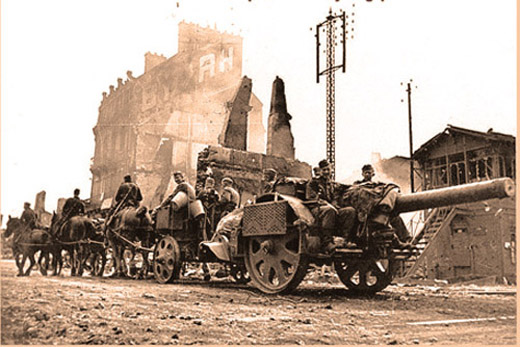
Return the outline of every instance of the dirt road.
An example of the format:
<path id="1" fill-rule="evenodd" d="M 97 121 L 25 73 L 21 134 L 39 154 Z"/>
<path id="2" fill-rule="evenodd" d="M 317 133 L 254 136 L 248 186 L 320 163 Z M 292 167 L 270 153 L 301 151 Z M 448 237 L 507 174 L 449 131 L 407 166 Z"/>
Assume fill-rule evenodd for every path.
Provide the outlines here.
<path id="1" fill-rule="evenodd" d="M 480 294 L 483 288 L 454 286 L 426 286 L 392 285 L 374 297 L 353 297 L 333 276 L 318 279 L 318 272 L 310 273 L 294 294 L 285 296 L 267 296 L 246 285 L 238 285 L 227 280 L 208 283 L 196 279 L 168 285 L 156 284 L 153 279 L 142 281 L 84 277 L 44 277 L 35 271 L 30 277 L 15 277 L 15 266 L 12 261 L 0 260 L 2 300 L 1 344 L 272 344 L 453 344 L 468 343 L 491 344 L 516 344 L 516 296 L 502 293 L 514 291 L 514 286 L 485 287 L 496 291 L 490 294 Z"/>

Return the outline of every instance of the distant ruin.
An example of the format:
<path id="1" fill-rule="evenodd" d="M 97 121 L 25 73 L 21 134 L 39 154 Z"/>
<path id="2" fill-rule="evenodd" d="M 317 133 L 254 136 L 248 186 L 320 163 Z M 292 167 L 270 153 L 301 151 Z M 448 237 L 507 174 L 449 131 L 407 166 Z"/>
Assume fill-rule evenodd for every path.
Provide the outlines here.
<path id="1" fill-rule="evenodd" d="M 273 84 L 270 111 L 268 121 L 267 154 L 270 155 L 282 157 L 288 159 L 294 159 L 295 157 L 294 138 L 292 134 L 289 121 L 292 117 L 287 111 L 287 106 L 285 94 L 285 88 L 283 80 L 277 76 Z"/>
<path id="2" fill-rule="evenodd" d="M 252 91 L 252 80 L 242 76 L 242 37 L 187 23 L 182 21 L 179 25 L 178 53 L 170 58 L 154 53 L 145 53 L 145 73 L 135 78 L 129 70 L 125 80 L 119 79 L 116 87 L 110 85 L 108 93 L 104 91 L 99 111 L 98 121 L 93 130 L 95 135 L 95 152 L 91 167 L 92 176 L 91 201 L 96 206 L 108 206 L 124 175 L 130 173 L 143 191 L 145 205 L 152 206 L 159 203 L 166 191 L 172 189 L 174 184 L 171 175 L 173 171 L 180 170 L 186 173 L 189 180 L 195 183 L 197 154 L 208 145 L 222 145 L 242 150 L 261 153 L 265 152 L 265 130 L 262 120 L 262 104 Z"/>

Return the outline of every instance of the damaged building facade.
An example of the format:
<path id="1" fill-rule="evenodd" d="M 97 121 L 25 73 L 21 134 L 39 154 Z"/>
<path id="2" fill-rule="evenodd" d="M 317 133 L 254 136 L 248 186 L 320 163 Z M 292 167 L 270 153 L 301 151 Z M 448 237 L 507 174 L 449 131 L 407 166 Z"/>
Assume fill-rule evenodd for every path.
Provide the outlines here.
<path id="1" fill-rule="evenodd" d="M 429 278 L 441 279 L 495 276 L 501 281 L 505 278 L 510 282 L 514 282 L 516 278 L 516 254 L 515 197 L 503 199 L 495 199 L 477 203 L 463 204 L 445 208 L 438 208 L 426 211 L 426 220 L 423 228 L 417 237 L 420 254 L 417 259 L 408 263 L 407 275 Z M 422 180 L 421 186 L 427 190 L 487 180 L 502 177 L 509 177 L 515 179 L 515 137 L 491 131 L 483 132 L 448 125 L 446 129 L 425 143 L 414 153 L 413 158 L 419 166 L 418 171 Z"/>
<path id="2" fill-rule="evenodd" d="M 93 130 L 95 135 L 95 152 L 91 166 L 92 177 L 91 201 L 99 205 L 109 205 L 124 175 L 129 173 L 140 186 L 145 196 L 143 203 L 148 206 L 152 206 L 160 201 L 167 190 L 173 188 L 171 173 L 177 170 L 184 171 L 193 183 L 196 176 L 197 154 L 208 145 L 222 145 L 241 150 L 255 152 L 265 152 L 265 129 L 262 122 L 262 103 L 252 92 L 252 80 L 242 75 L 242 37 L 187 23 L 181 22 L 179 26 L 178 53 L 170 58 L 150 53 L 145 54 L 145 72 L 140 76 L 135 78 L 129 70 L 126 80 L 119 78 L 116 86 L 111 86 L 108 93 L 104 92 L 97 123 Z"/>
<path id="3" fill-rule="evenodd" d="M 145 54 L 145 70 L 142 76 L 134 77 L 129 70 L 126 80 L 118 79 L 117 87 L 111 85 L 108 93 L 104 93 L 100 107 L 98 121 L 94 129 L 95 139 L 95 152 L 91 166 L 92 175 L 91 204 L 105 209 L 112 204 L 112 199 L 126 173 L 130 174 L 140 187 L 143 194 L 143 206 L 156 207 L 175 186 L 172 176 L 173 172 L 179 170 L 186 173 L 188 181 L 195 185 L 201 161 L 206 167 L 211 162 L 219 186 L 219 179 L 224 175 L 233 177 L 237 188 L 243 195 L 243 203 L 257 194 L 263 170 L 267 168 L 275 168 L 280 174 L 293 176 L 310 177 L 311 169 L 308 164 L 294 160 L 294 148 L 287 110 L 283 81 L 277 77 L 274 82 L 267 140 L 269 147 L 266 155 L 266 133 L 262 120 L 262 102 L 252 93 L 253 81 L 246 76 L 242 76 L 242 38 L 237 36 L 181 21 L 179 25 L 178 53 L 170 58 L 150 53 Z"/>

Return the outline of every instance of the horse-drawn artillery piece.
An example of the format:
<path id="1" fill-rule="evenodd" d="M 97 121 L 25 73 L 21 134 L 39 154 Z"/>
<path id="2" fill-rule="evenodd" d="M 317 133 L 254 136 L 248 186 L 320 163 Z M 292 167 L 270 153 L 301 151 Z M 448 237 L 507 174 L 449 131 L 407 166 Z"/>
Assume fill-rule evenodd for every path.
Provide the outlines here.
<path id="1" fill-rule="evenodd" d="M 414 247 L 400 248 L 395 242 L 395 232 L 387 221 L 383 224 L 371 222 L 377 217 L 375 213 L 370 213 L 366 223 L 359 223 L 356 247 L 341 245 L 331 254 L 323 254 L 317 249 L 316 222 L 310 208 L 318 201 L 307 198 L 308 182 L 304 180 L 294 180 L 288 184 L 277 185 L 274 193 L 264 194 L 253 203 L 224 216 L 217 226 L 211 241 L 201 239 L 189 217 L 187 208 L 180 214 L 169 207 L 159 211 L 157 217 L 156 230 L 165 236 L 155 245 L 153 270 L 157 280 L 163 284 L 178 278 L 183 261 L 216 261 L 232 264 L 244 274 L 246 268 L 253 285 L 265 293 L 286 293 L 296 288 L 306 275 L 309 264 L 333 264 L 341 282 L 354 292 L 375 293 L 382 290 L 391 283 L 401 262 L 410 257 L 415 251 Z M 398 195 L 392 212 L 395 216 L 400 213 L 498 198 L 514 196 L 514 183 L 509 177 L 493 180 L 410 194 Z"/>

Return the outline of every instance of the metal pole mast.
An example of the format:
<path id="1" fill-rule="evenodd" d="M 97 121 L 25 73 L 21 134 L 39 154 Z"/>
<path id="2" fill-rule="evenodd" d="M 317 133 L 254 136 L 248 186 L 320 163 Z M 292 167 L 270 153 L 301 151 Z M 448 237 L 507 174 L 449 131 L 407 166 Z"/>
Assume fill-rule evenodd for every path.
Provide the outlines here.
<path id="1" fill-rule="evenodd" d="M 333 14 L 331 8 L 325 21 L 317 25 L 316 29 L 317 49 L 317 82 L 318 84 L 320 75 L 327 75 L 326 96 L 326 131 L 327 159 L 331 165 L 331 179 L 335 179 L 335 99 L 335 71 L 341 68 L 345 73 L 346 59 L 346 16 L 344 11 L 338 15 Z M 326 69 L 320 72 L 320 53 L 319 49 L 320 45 L 320 27 L 325 26 L 326 38 Z M 336 32 L 336 22 L 339 18 L 343 22 L 341 23 L 342 37 L 342 60 L 340 65 L 336 65 L 336 49 L 335 49 L 337 37 Z"/>
<path id="2" fill-rule="evenodd" d="M 413 143 L 412 122 L 411 100 L 411 87 L 410 82 L 407 83 L 408 103 L 408 111 L 409 133 L 409 139 L 410 161 L 410 181 L 411 193 L 415 192 L 414 191 L 414 171 L 413 150 Z"/>
<path id="3" fill-rule="evenodd" d="M 327 151 L 327 159 L 331 165 L 331 177 L 333 181 L 335 178 L 335 72 L 332 68 L 335 63 L 335 46 L 336 40 L 335 29 L 335 24 L 333 20 L 332 13 L 327 18 L 327 74 L 326 97 L 326 129 Z"/>
<path id="4" fill-rule="evenodd" d="M 410 84 L 414 81 L 411 78 L 407 84 L 407 88 L 406 90 L 408 98 L 408 113 L 409 135 L 409 140 L 410 162 L 410 185 L 411 191 L 413 194 L 414 190 L 414 172 L 413 149 L 413 141 L 412 118 L 411 95 L 412 88 Z M 400 102 L 405 102 L 402 98 Z M 404 84 L 401 82 L 401 86 Z M 414 87 L 417 88 L 417 86 Z"/>

